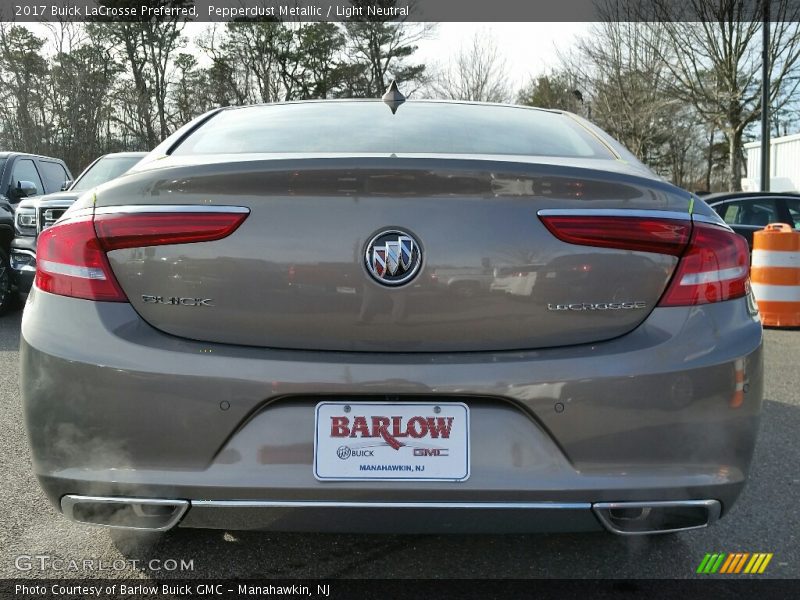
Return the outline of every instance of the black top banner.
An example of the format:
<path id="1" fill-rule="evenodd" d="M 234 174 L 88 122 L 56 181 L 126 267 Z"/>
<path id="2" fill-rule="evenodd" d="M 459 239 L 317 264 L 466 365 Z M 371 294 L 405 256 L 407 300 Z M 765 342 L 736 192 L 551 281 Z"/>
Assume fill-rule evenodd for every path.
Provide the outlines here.
<path id="1" fill-rule="evenodd" d="M 11 0 L 2 2 L 0 20 L 23 22 L 92 21 L 102 20 L 111 21 L 178 19 L 199 22 L 267 21 L 307 22 L 378 21 L 398 20 L 416 22 L 584 22 L 606 20 L 621 21 L 761 21 L 765 16 L 765 4 L 769 4 L 766 18 L 772 21 L 800 21 L 800 0 Z"/>

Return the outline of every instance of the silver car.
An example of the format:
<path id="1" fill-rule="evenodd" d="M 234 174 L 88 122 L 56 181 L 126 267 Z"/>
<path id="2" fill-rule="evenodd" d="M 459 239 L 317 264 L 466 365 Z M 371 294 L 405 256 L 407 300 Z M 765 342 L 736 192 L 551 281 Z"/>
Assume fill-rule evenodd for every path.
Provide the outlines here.
<path id="1" fill-rule="evenodd" d="M 503 105 L 401 100 L 316 101 L 220 109 L 198 118 L 161 144 L 132 171 L 80 198 L 58 223 L 40 234 L 35 282 L 22 320 L 21 381 L 34 470 L 49 499 L 72 521 L 150 531 L 182 527 L 309 531 L 444 532 L 610 531 L 621 535 L 670 532 L 703 527 L 730 511 L 745 482 L 756 438 L 763 391 L 762 328 L 749 287 L 748 246 L 704 202 L 658 178 L 609 136 L 573 114 Z M 482 281 L 467 294 L 454 294 L 442 272 L 472 273 Z M 521 273 L 526 280 L 525 293 L 507 293 L 504 280 Z"/>

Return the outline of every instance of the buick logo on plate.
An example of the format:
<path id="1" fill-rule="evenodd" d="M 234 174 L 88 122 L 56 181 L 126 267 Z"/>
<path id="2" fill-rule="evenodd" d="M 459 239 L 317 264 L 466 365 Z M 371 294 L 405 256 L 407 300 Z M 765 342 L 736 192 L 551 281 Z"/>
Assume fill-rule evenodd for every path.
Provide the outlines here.
<path id="1" fill-rule="evenodd" d="M 367 245 L 365 255 L 365 262 L 368 271 L 375 280 L 384 285 L 391 286 L 397 286 L 408 282 L 417 274 L 421 266 L 422 258 L 422 251 L 420 245 L 412 235 L 402 230 L 386 230 L 373 237 Z"/>

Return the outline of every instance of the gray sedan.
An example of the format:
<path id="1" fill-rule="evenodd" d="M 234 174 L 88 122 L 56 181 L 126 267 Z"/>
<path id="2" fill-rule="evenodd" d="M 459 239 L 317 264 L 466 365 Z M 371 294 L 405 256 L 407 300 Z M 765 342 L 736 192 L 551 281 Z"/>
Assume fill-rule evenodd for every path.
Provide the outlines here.
<path id="1" fill-rule="evenodd" d="M 385 101 L 315 101 L 218 109 L 176 132 L 127 174 L 96 189 L 40 235 L 36 277 L 22 322 L 21 381 L 34 470 L 49 499 L 69 518 L 84 523 L 151 531 L 182 527 L 323 531 L 392 531 L 401 532 L 602 530 L 624 535 L 669 532 L 704 527 L 729 511 L 746 482 L 762 401 L 762 327 L 749 289 L 748 246 L 704 202 L 656 177 L 607 134 L 573 114 L 512 106 L 456 102 L 404 101 L 396 92 Z M 455 294 L 443 273 L 468 273 L 482 281 L 467 294 Z"/>

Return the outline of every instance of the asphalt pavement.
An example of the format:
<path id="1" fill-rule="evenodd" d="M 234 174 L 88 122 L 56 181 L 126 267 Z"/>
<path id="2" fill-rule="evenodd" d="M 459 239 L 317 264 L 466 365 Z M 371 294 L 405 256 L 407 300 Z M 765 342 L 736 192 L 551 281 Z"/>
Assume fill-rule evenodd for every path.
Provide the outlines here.
<path id="1" fill-rule="evenodd" d="M 775 555 L 763 577 L 800 578 L 800 414 L 800 331 L 766 330 L 766 391 L 760 436 L 748 485 L 731 513 L 708 529 L 668 536 L 622 538 L 603 533 L 589 534 L 403 536 L 303 534 L 182 530 L 140 542 L 107 530 L 76 525 L 65 520 L 49 505 L 32 474 L 24 429 L 18 382 L 19 311 L 0 317 L 0 521 L 0 577 L 109 577 L 130 579 L 175 577 L 300 578 L 541 578 L 694 578 L 697 566 L 707 552 L 771 552 Z"/>

